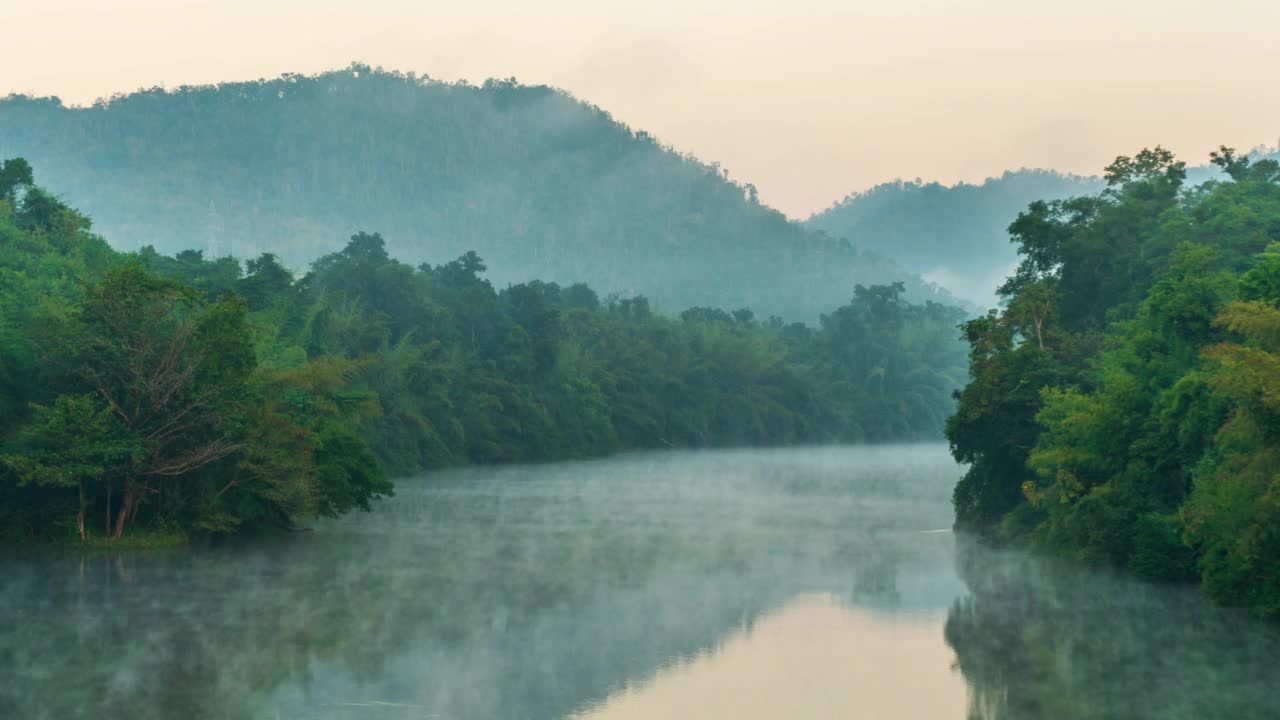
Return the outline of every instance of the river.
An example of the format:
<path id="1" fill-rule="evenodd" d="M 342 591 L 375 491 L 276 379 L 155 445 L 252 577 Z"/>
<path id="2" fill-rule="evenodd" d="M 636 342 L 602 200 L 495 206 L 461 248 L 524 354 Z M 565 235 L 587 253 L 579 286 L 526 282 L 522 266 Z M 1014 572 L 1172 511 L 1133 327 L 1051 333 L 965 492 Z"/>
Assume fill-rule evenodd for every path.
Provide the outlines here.
<path id="1" fill-rule="evenodd" d="M 397 495 L 368 514 L 318 523 L 311 532 L 205 548 L 92 556 L 29 553 L 0 560 L 0 718 L 47 718 L 486 719 L 811 718 L 1010 718 L 1267 718 L 1280 708 L 1280 632 L 1239 612 L 1209 607 L 1189 588 L 1151 585 L 1017 552 L 989 550 L 951 532 L 950 491 L 961 471 L 939 445 L 635 454 L 599 461 L 447 471 L 399 481 Z"/>

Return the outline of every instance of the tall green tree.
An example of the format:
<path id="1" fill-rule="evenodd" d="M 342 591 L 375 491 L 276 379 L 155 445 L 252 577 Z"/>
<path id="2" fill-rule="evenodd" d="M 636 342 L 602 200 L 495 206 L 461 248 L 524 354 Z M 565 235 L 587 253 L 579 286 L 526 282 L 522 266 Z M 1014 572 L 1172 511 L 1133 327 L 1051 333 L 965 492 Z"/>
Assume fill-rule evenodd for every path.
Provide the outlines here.
<path id="1" fill-rule="evenodd" d="M 113 413 L 142 452 L 121 477 L 122 492 L 112 533 L 117 539 L 145 501 L 161 491 L 163 484 L 177 481 L 207 465 L 228 457 L 245 446 L 240 398 L 255 362 L 246 322 L 245 301 L 231 296 L 212 304 L 176 282 L 155 277 L 133 264 L 107 273 L 102 280 L 87 289 L 79 311 L 62 330 L 50 356 L 64 362 L 67 372 L 88 386 Z"/>

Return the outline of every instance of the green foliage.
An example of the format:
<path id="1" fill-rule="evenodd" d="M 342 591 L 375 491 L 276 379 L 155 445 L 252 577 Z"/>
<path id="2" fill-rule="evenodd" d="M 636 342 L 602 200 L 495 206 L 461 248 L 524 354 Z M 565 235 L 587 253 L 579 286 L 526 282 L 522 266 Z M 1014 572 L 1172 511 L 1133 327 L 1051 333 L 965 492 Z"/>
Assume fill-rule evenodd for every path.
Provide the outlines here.
<path id="1" fill-rule="evenodd" d="M 1224 147 L 1211 158 L 1230 180 L 1183 192 L 1185 167 L 1159 147 L 1107 167 L 1108 188 L 1095 197 L 1032 205 L 1009 227 L 1024 262 L 1000 291 L 1006 308 L 965 326 L 971 349 L 971 379 L 947 428 L 956 458 L 972 464 L 956 493 L 957 525 L 997 537 L 1030 542 L 1086 561 L 1126 566 L 1147 578 L 1177 580 L 1200 577 L 1207 592 L 1220 601 L 1249 606 L 1266 615 L 1280 615 L 1280 433 L 1280 244 L 1280 174 L 1273 160 L 1251 161 Z"/>
<path id="2" fill-rule="evenodd" d="M 367 509 L 394 489 L 387 476 L 468 463 L 530 462 L 596 456 L 624 449 L 928 439 L 939 435 L 964 377 L 964 349 L 954 336 L 962 311 L 936 303 L 910 304 L 904 283 L 853 287 L 853 297 L 812 326 L 700 306 L 673 317 L 656 312 L 644 296 L 600 298 L 589 286 L 533 281 L 494 289 L 481 256 L 471 251 L 448 263 L 414 267 L 393 259 L 381 234 L 361 232 L 298 278 L 269 253 L 245 263 L 188 250 L 168 257 L 147 246 L 130 256 L 114 253 L 88 231 L 88 221 L 59 203 L 38 211 L 40 221 L 23 220 L 26 205 L 0 218 L 0 391 L 0 401 L 13 412 L 0 418 L 0 518 L 11 535 L 53 537 L 74 524 L 86 543 L 100 536 L 127 543 L 131 527 L 139 533 L 227 533 L 296 525 L 310 518 Z M 32 185 L 22 198 L 49 198 Z"/>
<path id="3" fill-rule="evenodd" d="M 3 460 L 15 472 L 19 483 L 56 487 L 74 487 L 86 482 L 98 481 L 116 471 L 119 466 L 137 460 L 142 448 L 137 445 L 113 410 L 94 395 L 87 394 L 78 396 L 59 395 L 52 406 L 32 405 L 33 415 L 14 444 L 16 452 L 4 455 Z"/>
<path id="4" fill-rule="evenodd" d="M 315 462 L 317 474 L 319 501 L 317 510 L 322 515 L 334 517 L 354 509 L 372 510 L 371 501 L 378 497 L 392 494 L 393 488 L 391 482 L 387 480 L 376 460 L 361 438 L 335 422 L 329 421 L 320 424 L 314 431 Z"/>
<path id="5" fill-rule="evenodd" d="M 34 183 L 33 171 L 30 165 L 24 158 L 14 158 L 0 162 L 0 199 L 5 200 L 12 205 L 16 204 L 18 192 Z"/>

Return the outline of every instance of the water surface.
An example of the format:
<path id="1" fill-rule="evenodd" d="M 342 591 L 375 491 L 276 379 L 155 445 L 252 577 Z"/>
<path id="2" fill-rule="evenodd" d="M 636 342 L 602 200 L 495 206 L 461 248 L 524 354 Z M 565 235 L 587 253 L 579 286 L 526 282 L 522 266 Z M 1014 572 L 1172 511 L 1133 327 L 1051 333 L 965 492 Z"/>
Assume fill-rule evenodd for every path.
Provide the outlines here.
<path id="1" fill-rule="evenodd" d="M 0 561 L 0 717 L 397 719 L 848 718 L 1273 718 L 1280 644 L 1275 630 L 1238 613 L 1206 607 L 1190 589 L 1151 585 L 1015 553 L 990 551 L 952 535 L 949 494 L 960 472 L 940 445 L 628 455 L 594 462 L 452 471 L 400 481 L 397 496 L 368 515 L 345 518 L 283 540 L 113 557 L 30 556 Z"/>

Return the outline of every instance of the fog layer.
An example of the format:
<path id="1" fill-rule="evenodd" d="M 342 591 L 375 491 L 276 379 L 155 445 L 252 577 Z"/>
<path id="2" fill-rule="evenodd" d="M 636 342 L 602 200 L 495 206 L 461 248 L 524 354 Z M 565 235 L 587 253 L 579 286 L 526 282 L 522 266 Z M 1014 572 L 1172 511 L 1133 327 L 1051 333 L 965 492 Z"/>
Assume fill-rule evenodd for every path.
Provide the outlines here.
<path id="1" fill-rule="evenodd" d="M 1017 718 L 1028 708 L 1066 708 L 1068 717 L 1242 717 L 1268 708 L 1278 641 L 1235 614 L 1206 609 L 1190 591 L 1136 583 L 963 545 L 958 564 L 948 494 L 960 470 L 939 445 L 630 455 L 596 462 L 452 471 L 400 482 L 397 496 L 370 515 L 326 522 L 288 542 L 248 542 L 188 552 L 73 558 L 6 559 L 0 605 L 10 622 L 0 628 L 0 704 L 12 718 L 68 718 L 93 707 L 98 717 L 518 718 L 627 717 L 627 709 L 700 707 L 699 717 L 741 717 L 717 690 L 716 677 L 750 678 L 780 706 L 818 715 L 844 707 L 874 708 L 878 717 L 905 717 L 921 703 L 901 700 L 930 688 L 939 692 L 935 717 Z M 804 654 L 810 664 L 788 668 L 752 661 L 753 649 Z M 857 671 L 857 667 L 912 665 L 917 672 L 891 675 Z M 813 680 L 800 697 L 794 672 Z M 1154 686 L 1160 694 L 1134 694 L 1133 688 Z M 1224 639 L 1253 637 L 1243 646 Z"/>

